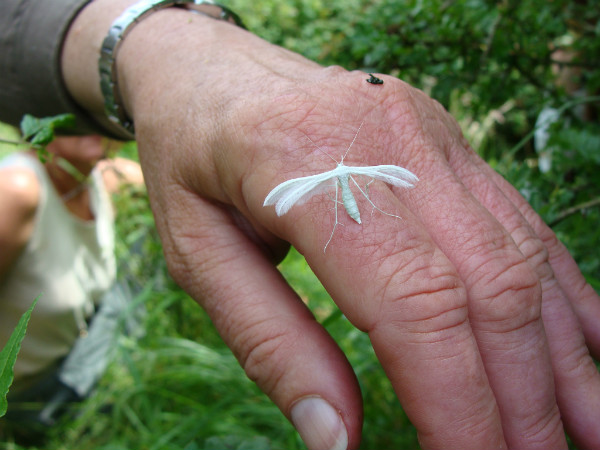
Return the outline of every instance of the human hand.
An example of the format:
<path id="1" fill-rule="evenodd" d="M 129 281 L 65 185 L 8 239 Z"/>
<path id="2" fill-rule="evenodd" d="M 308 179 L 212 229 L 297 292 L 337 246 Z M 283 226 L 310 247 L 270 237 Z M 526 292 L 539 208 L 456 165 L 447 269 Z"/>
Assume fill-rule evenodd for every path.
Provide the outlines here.
<path id="1" fill-rule="evenodd" d="M 563 424 L 581 447 L 600 446 L 600 377 L 587 350 L 600 355 L 600 299 L 586 283 L 564 248 L 515 190 L 475 155 L 448 114 L 430 98 L 394 78 L 386 77 L 383 87 L 365 83 L 365 74 L 321 67 L 228 25 L 178 11 L 160 11 L 142 22 L 128 37 L 121 50 L 119 75 L 127 108 L 135 121 L 142 165 L 171 272 L 177 281 L 204 307 L 248 374 L 295 424 L 309 448 L 358 447 L 362 415 L 359 387 L 344 355 L 272 265 L 283 257 L 290 242 L 301 252 L 346 317 L 368 335 L 400 401 L 418 431 L 423 448 L 566 447 Z M 402 220 L 379 213 L 365 214 L 360 226 L 340 211 L 341 222 L 325 254 L 322 249 L 333 228 L 332 200 L 323 194 L 279 217 L 262 203 L 267 193 L 281 181 L 333 169 L 332 163 L 311 141 L 339 159 L 364 121 L 361 131 L 345 161 L 347 165 L 397 164 L 415 172 L 421 179 L 414 190 L 399 190 L 374 182 L 369 196 L 380 209 L 401 216 Z M 357 195 L 361 212 L 372 207 Z"/>

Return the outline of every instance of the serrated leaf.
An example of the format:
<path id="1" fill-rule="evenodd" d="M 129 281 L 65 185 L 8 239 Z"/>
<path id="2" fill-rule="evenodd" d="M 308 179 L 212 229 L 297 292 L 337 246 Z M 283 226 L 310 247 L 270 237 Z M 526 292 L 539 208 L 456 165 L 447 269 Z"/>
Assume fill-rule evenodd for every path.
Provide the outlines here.
<path id="1" fill-rule="evenodd" d="M 51 142 L 54 138 L 54 133 L 56 129 L 63 129 L 75 127 L 75 116 L 72 114 L 62 114 L 54 116 L 42 118 L 37 118 L 31 115 L 27 114 L 23 116 L 20 124 L 20 128 L 24 139 L 37 146 L 44 146 Z"/>
<path id="2" fill-rule="evenodd" d="M 31 115 L 25 114 L 22 119 L 20 123 L 20 129 L 24 139 L 27 140 L 32 136 L 38 132 L 40 128 L 40 120 Z"/>
<path id="3" fill-rule="evenodd" d="M 13 369 L 22 341 L 25 336 L 26 329 L 33 309 L 39 298 L 39 295 L 34 301 L 30 308 L 23 314 L 5 346 L 0 353 L 0 417 L 4 416 L 7 410 L 7 401 L 6 397 L 14 376 Z"/>
<path id="4" fill-rule="evenodd" d="M 33 135 L 30 141 L 33 146 L 45 146 L 49 144 L 54 138 L 54 129 L 48 126 L 43 127 L 37 132 Z"/>
<path id="5" fill-rule="evenodd" d="M 52 122 L 54 129 L 63 129 L 74 128 L 76 124 L 75 116 L 72 114 L 62 114 L 49 118 Z"/>

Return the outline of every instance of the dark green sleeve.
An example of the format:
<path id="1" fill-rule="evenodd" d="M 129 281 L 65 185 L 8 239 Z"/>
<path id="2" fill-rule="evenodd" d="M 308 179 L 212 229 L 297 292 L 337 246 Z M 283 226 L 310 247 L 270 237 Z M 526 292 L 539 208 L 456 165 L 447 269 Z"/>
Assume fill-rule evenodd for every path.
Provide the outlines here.
<path id="1" fill-rule="evenodd" d="M 72 21 L 77 14 L 90 0 L 0 0 L 0 121 L 17 125 L 23 115 L 27 113 L 38 117 L 42 117 L 65 113 L 74 113 L 77 118 L 76 134 L 93 133 L 107 134 L 73 101 L 63 83 L 60 68 L 60 59 L 62 44 L 66 33 Z"/>

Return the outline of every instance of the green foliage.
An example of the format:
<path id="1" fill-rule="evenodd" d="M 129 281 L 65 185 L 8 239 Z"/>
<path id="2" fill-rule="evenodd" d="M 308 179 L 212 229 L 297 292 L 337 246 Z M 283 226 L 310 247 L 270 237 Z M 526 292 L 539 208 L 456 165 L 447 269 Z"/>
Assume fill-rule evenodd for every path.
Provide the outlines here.
<path id="1" fill-rule="evenodd" d="M 43 162 L 48 158 L 48 154 L 45 148 L 55 138 L 55 130 L 73 128 L 75 125 L 75 117 L 71 114 L 63 114 L 55 116 L 42 118 L 37 118 L 31 115 L 27 114 L 22 118 L 20 125 L 23 140 L 29 143 L 32 148 L 38 150 L 38 155 Z"/>
<path id="2" fill-rule="evenodd" d="M 16 134 L 14 129 L 4 124 L 0 124 L 0 157 L 1 157 L 19 148 L 32 148 L 36 150 L 39 158 L 42 162 L 46 162 L 51 156 L 46 149 L 46 146 L 54 140 L 56 130 L 63 130 L 75 127 L 75 116 L 72 114 L 62 114 L 54 116 L 42 118 L 37 118 L 31 115 L 27 114 L 23 116 L 20 125 L 20 136 Z M 58 162 L 64 169 L 76 178 L 81 178 L 81 174 L 67 161 L 61 158 Z"/>
<path id="3" fill-rule="evenodd" d="M 23 138 L 35 146 L 44 146 L 50 143 L 54 138 L 56 129 L 74 128 L 75 124 L 75 117 L 71 114 L 63 114 L 55 116 L 42 118 L 37 118 L 26 113 L 22 119 L 20 126 Z"/>
<path id="4" fill-rule="evenodd" d="M 23 339 L 24 339 L 29 319 L 38 299 L 36 298 L 29 309 L 23 314 L 5 346 L 0 353 L 0 417 L 5 416 L 7 409 L 7 402 L 6 397 L 13 380 L 13 368 Z"/>

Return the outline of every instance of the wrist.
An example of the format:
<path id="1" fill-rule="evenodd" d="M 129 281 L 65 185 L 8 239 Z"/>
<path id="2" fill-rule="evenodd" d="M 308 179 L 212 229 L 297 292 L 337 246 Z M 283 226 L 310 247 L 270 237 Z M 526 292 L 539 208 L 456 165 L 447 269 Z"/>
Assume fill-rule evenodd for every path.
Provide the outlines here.
<path id="1" fill-rule="evenodd" d="M 185 89 L 200 90 L 205 94 L 205 105 L 214 106 L 229 102 L 228 98 L 252 91 L 252 72 L 261 65 L 266 68 L 277 60 L 277 55 L 302 61 L 303 65 L 317 65 L 270 44 L 232 25 L 217 20 L 176 8 L 166 8 L 151 14 L 135 25 L 123 41 L 117 56 L 117 79 L 123 104 L 128 115 L 133 118 L 135 111 L 145 111 L 144 100 L 150 98 L 158 104 L 161 94 L 170 95 Z M 99 50 L 113 21 L 137 0 L 95 0 L 82 10 L 71 27 L 65 41 L 62 60 L 63 76 L 68 89 L 77 102 L 83 106 L 98 122 L 110 129 L 110 123 L 105 113 L 103 97 L 99 87 L 98 60 Z M 270 48 L 271 54 L 267 56 L 261 46 Z M 258 79 L 270 75 L 255 73 Z M 281 67 L 289 67 L 289 61 L 284 61 Z M 255 66 L 243 69 L 244 62 L 248 66 Z M 185 79 L 186 71 L 190 79 Z M 203 100 L 197 95 L 197 101 Z"/>
<path id="2" fill-rule="evenodd" d="M 237 15 L 226 7 L 211 0 L 139 0 L 136 4 L 124 11 L 112 24 L 103 42 L 100 54 L 99 63 L 100 83 L 106 115 L 119 131 L 134 139 L 135 130 L 133 121 L 127 114 L 122 101 L 118 79 L 117 55 L 120 47 L 129 33 L 144 19 L 158 11 L 169 8 L 178 8 L 183 9 L 193 14 L 200 14 L 244 28 L 243 24 Z"/>
<path id="3" fill-rule="evenodd" d="M 84 7 L 76 17 L 70 27 L 63 43 L 61 58 L 61 67 L 63 80 L 67 89 L 76 102 L 85 109 L 96 122 L 102 125 L 108 125 L 108 120 L 104 112 L 103 98 L 100 89 L 100 79 L 98 69 L 98 59 L 102 43 L 113 21 L 127 8 L 138 0 L 95 0 Z"/>
<path id="4" fill-rule="evenodd" d="M 191 140 L 185 144 L 198 149 L 198 141 L 208 136 L 221 141 L 239 124 L 237 118 L 278 93 L 296 86 L 296 79 L 314 79 L 313 72 L 322 70 L 319 65 L 273 45 L 236 26 L 179 9 L 171 8 L 158 11 L 136 25 L 120 48 L 117 64 L 118 80 L 125 109 L 135 123 L 138 136 L 153 137 L 152 141 L 165 140 L 177 133 Z"/>
<path id="5" fill-rule="evenodd" d="M 152 110 L 151 104 L 165 105 L 179 101 L 179 107 L 185 104 L 207 117 L 240 98 L 251 98 L 267 85 L 281 81 L 287 76 L 297 78 L 302 70 L 308 71 L 321 68 L 314 63 L 273 45 L 236 26 L 201 15 L 192 14 L 183 10 L 171 8 L 158 11 L 137 25 L 123 43 L 118 56 L 118 82 L 121 89 L 125 108 L 136 123 L 139 115 Z"/>

